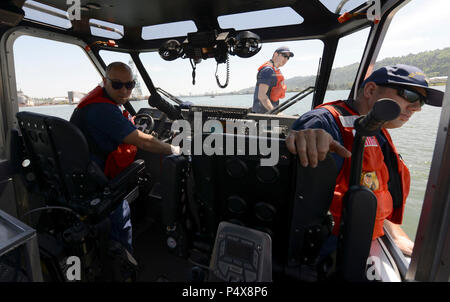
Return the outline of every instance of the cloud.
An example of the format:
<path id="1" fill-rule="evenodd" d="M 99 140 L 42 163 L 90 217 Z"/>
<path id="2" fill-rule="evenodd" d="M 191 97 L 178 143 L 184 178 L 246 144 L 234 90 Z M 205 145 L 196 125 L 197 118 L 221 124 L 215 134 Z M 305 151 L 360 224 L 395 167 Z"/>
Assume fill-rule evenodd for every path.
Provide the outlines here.
<path id="1" fill-rule="evenodd" d="M 312 60 L 318 60 L 319 56 L 318 54 L 314 55 L 307 55 L 305 56 L 299 55 L 296 57 L 295 55 L 294 57 L 289 60 L 291 61 L 304 62 L 308 62 Z"/>
<path id="2" fill-rule="evenodd" d="M 159 65 L 152 65 L 148 67 L 147 68 L 149 72 L 161 72 L 166 70 L 163 66 Z"/>
<path id="3" fill-rule="evenodd" d="M 448 31 L 450 27 L 450 19 L 447 14 L 450 10 L 450 1 L 446 0 L 434 0 L 432 1 L 412 1 L 405 5 L 394 17 L 387 32 L 384 42 L 379 55 L 378 60 L 388 57 L 395 56 L 401 56 L 413 53 L 437 49 L 441 49 L 450 46 L 450 35 Z"/>
<path id="4" fill-rule="evenodd" d="M 435 0 L 433 1 L 412 1 L 404 6 L 395 16 L 389 30 L 388 34 L 396 37 L 408 35 L 416 36 L 420 33 L 424 33 L 433 36 L 442 35 L 442 29 L 448 29 L 450 26 L 450 19 L 447 14 L 450 10 L 450 1 L 446 0 Z M 448 38 L 446 42 L 450 42 Z"/>

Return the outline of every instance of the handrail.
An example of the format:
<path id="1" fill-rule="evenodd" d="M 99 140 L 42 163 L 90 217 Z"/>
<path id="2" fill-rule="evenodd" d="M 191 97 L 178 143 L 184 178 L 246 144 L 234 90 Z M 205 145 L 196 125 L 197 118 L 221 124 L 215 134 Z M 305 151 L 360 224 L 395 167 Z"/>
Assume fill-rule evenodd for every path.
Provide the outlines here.
<path id="1" fill-rule="evenodd" d="M 159 87 L 156 88 L 157 91 L 162 93 L 162 94 L 170 99 L 179 105 L 183 104 L 184 102 L 178 98 L 174 96 L 168 92 Z"/>
<path id="2" fill-rule="evenodd" d="M 24 7 L 28 8 L 44 13 L 48 14 L 52 16 L 64 19 L 70 21 L 69 17 L 67 12 L 63 13 L 44 8 L 32 3 L 26 2 L 25 2 L 23 6 Z M 110 27 L 106 26 L 90 21 L 89 24 L 91 26 L 108 31 L 110 31 L 119 34 L 122 38 L 125 34 L 115 28 Z"/>
<path id="3" fill-rule="evenodd" d="M 89 23 L 90 27 L 91 26 L 102 29 L 107 31 L 111 31 L 118 34 L 122 37 L 124 36 L 124 33 L 115 28 L 110 27 L 98 24 L 99 23 L 95 23 L 91 21 Z"/>
<path id="4" fill-rule="evenodd" d="M 57 17 L 61 18 L 66 19 L 69 21 L 68 14 L 67 12 L 63 13 L 61 13 L 57 11 L 53 11 L 39 6 L 32 3 L 26 2 L 23 5 L 23 7 L 29 8 L 37 11 L 51 15 Z"/>
<path id="5" fill-rule="evenodd" d="M 278 105 L 278 106 L 267 112 L 267 114 L 276 114 L 290 107 L 307 96 L 313 92 L 315 88 L 314 86 L 311 86 L 301 91 L 284 102 Z"/>
<path id="6" fill-rule="evenodd" d="M 403 281 L 405 281 L 407 272 L 409 265 L 409 264 L 406 259 L 406 258 L 399 248 L 395 243 L 392 237 L 392 236 L 386 228 L 387 227 L 383 227 L 385 235 L 380 238 L 383 242 L 384 242 L 398 269 L 400 276 Z"/>
<path id="7" fill-rule="evenodd" d="M 338 5 L 336 8 L 335 13 L 335 14 L 339 14 L 344 5 L 350 0 L 342 0 Z"/>

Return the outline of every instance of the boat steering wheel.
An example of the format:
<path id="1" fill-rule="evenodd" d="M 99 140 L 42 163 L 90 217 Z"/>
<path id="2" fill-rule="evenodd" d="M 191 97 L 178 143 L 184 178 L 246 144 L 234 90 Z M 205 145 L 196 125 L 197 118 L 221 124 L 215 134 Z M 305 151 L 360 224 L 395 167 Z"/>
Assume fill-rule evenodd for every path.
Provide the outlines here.
<path id="1" fill-rule="evenodd" d="M 134 122 L 137 129 L 147 134 L 151 134 L 153 130 L 155 123 L 153 118 L 150 114 L 146 113 L 138 113 L 134 118 Z"/>

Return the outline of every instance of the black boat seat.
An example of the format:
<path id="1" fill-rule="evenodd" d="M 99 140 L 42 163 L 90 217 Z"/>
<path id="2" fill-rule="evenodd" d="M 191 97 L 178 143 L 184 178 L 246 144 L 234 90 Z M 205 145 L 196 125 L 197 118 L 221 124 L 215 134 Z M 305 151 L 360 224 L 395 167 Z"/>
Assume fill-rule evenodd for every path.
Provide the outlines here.
<path id="1" fill-rule="evenodd" d="M 94 221 L 98 221 L 107 216 L 123 200 L 128 198 L 128 202 L 132 202 L 136 198 L 139 178 L 145 167 L 143 160 L 137 160 L 113 179 L 108 179 L 96 163 L 91 160 L 88 144 L 82 132 L 73 124 L 61 118 L 24 111 L 16 114 L 18 120 L 25 147 L 27 157 L 31 162 L 31 167 L 41 192 L 46 195 L 46 202 L 50 205 L 65 206 Z"/>
<path id="2" fill-rule="evenodd" d="M 22 136 L 25 149 L 24 158 L 30 161 L 29 167 L 24 167 L 25 181 L 30 192 L 42 197 L 45 207 L 36 208 L 27 213 L 37 212 L 41 213 L 35 227 L 38 232 L 38 238 L 41 260 L 46 267 L 44 279 L 51 281 L 66 281 L 63 264 L 67 256 L 77 255 L 83 264 L 82 281 L 108 280 L 113 281 L 122 281 L 132 277 L 134 268 L 127 259 L 125 247 L 109 238 L 111 227 L 109 216 L 125 199 L 130 203 L 138 197 L 140 185 L 146 181 L 144 161 L 139 159 L 134 162 L 113 179 L 108 179 L 96 163 L 91 160 L 88 144 L 82 132 L 72 123 L 57 117 L 24 111 L 16 114 Z"/>

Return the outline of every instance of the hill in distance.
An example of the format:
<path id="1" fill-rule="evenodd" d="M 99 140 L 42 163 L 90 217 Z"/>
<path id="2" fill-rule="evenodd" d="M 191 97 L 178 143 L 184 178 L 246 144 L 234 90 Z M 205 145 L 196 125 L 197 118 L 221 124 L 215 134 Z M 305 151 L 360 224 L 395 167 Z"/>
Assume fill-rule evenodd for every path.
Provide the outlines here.
<path id="1" fill-rule="evenodd" d="M 400 64 L 404 64 L 416 66 L 424 71 L 429 78 L 441 76 L 446 76 L 450 66 L 450 47 L 429 51 L 397 57 L 389 57 L 375 63 L 375 69 L 388 65 Z M 350 89 L 354 81 L 357 71 L 359 63 L 354 63 L 346 66 L 332 69 L 328 86 L 328 89 L 333 90 Z M 309 86 L 314 86 L 316 77 L 314 74 L 310 76 L 300 76 L 287 79 L 285 81 L 289 91 L 299 91 Z M 255 87 L 249 87 L 236 92 L 239 94 L 244 94 L 253 93 Z"/>

